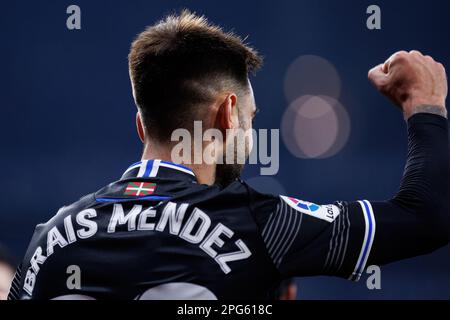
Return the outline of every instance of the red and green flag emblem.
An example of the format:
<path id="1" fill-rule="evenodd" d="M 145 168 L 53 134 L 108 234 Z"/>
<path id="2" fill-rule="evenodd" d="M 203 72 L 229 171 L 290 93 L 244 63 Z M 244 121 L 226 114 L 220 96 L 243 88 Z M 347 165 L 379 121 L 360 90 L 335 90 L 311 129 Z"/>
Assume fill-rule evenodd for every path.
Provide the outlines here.
<path id="1" fill-rule="evenodd" d="M 153 194 L 156 188 L 156 183 L 138 182 L 130 182 L 127 186 L 125 190 L 125 195 L 138 196 L 144 196 L 148 195 Z"/>

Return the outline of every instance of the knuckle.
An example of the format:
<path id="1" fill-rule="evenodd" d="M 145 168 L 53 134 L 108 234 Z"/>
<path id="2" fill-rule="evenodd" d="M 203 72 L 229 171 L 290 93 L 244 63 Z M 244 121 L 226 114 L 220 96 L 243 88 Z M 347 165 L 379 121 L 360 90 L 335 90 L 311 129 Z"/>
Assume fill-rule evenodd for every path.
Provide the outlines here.
<path id="1" fill-rule="evenodd" d="M 392 60 L 392 63 L 404 62 L 408 61 L 409 57 L 408 53 L 401 51 L 403 52 L 397 52 L 399 53 L 395 54 Z"/>
<path id="2" fill-rule="evenodd" d="M 409 54 L 408 52 L 404 51 L 401 51 L 397 52 L 394 56 L 397 58 L 406 58 Z"/>
<path id="3" fill-rule="evenodd" d="M 422 56 L 422 53 L 420 51 L 416 50 L 412 50 L 411 49 L 410 54 L 414 55 L 418 55 Z"/>
<path id="4" fill-rule="evenodd" d="M 370 79 L 376 76 L 377 73 L 380 72 L 381 65 L 378 65 L 372 68 L 368 71 L 368 75 L 369 79 Z"/>

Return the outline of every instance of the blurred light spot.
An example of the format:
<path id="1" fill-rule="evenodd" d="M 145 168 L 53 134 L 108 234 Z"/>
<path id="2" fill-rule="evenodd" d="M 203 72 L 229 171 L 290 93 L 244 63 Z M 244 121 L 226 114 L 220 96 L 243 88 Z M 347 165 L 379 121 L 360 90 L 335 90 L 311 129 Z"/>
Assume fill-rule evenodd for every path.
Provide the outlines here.
<path id="1" fill-rule="evenodd" d="M 253 177 L 249 179 L 246 179 L 246 182 L 253 188 L 259 192 L 269 194 L 278 195 L 282 194 L 286 194 L 284 187 L 281 184 L 278 180 L 272 177 L 266 176 L 256 176 L 258 177 Z"/>
<path id="2" fill-rule="evenodd" d="M 341 87 L 341 81 L 338 73 L 332 63 L 321 57 L 313 55 L 304 55 L 299 57 L 288 67 L 285 78 L 284 85 L 284 90 L 286 98 L 290 103 L 297 98 L 304 95 L 323 95 L 338 99 L 340 95 Z"/>
<path id="3" fill-rule="evenodd" d="M 282 138 L 288 150 L 295 156 L 301 158 L 310 158 L 321 159 L 333 156 L 343 148 L 348 139 L 350 131 L 350 120 L 346 111 L 342 105 L 335 99 L 325 96 L 317 96 L 305 95 L 295 100 L 288 108 L 283 116 L 281 127 L 281 132 Z"/>

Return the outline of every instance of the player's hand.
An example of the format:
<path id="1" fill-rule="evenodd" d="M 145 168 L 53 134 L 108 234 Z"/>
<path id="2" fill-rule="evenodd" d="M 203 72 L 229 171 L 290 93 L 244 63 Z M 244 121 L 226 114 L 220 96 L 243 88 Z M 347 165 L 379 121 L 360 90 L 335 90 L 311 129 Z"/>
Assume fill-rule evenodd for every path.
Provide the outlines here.
<path id="1" fill-rule="evenodd" d="M 394 54 L 384 63 L 377 66 L 370 70 L 368 75 L 369 79 L 381 93 L 385 95 L 401 108 L 407 118 L 424 109 L 424 106 L 434 106 L 434 112 L 446 115 L 445 102 L 448 90 L 445 68 L 441 63 L 434 61 L 432 57 L 423 55 L 417 51 L 405 52 L 407 51 L 401 51 Z"/>

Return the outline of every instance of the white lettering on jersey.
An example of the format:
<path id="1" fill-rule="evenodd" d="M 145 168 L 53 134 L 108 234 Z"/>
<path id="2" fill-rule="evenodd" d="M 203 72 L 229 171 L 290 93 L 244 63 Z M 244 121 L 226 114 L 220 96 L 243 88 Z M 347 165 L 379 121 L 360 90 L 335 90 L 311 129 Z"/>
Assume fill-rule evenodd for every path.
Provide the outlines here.
<path id="1" fill-rule="evenodd" d="M 137 216 L 141 213 L 142 209 L 142 205 L 134 205 L 127 215 L 125 216 L 123 207 L 120 203 L 115 205 L 114 203 L 112 216 L 109 223 L 108 228 L 108 233 L 114 233 L 118 224 L 122 225 L 128 222 L 128 231 L 134 231 L 136 228 L 136 222 Z"/>
<path id="2" fill-rule="evenodd" d="M 138 231 L 145 231 L 145 230 L 149 231 L 154 230 L 156 224 L 147 222 L 147 219 L 150 218 L 154 218 L 156 215 L 156 210 L 155 210 L 151 207 L 141 212 L 139 219 L 139 222 L 137 228 Z"/>
<path id="3" fill-rule="evenodd" d="M 40 265 L 44 264 L 47 258 L 55 253 L 55 248 L 63 248 L 77 241 L 76 235 L 81 239 L 86 239 L 95 235 L 98 229 L 97 222 L 88 219 L 98 216 L 95 209 L 87 209 L 78 213 L 75 218 L 76 221 L 81 228 L 75 232 L 71 214 L 64 218 L 64 228 L 58 229 L 58 226 L 54 226 L 46 233 L 46 241 L 47 245 L 46 250 L 46 255 L 43 254 L 43 250 L 41 246 L 38 246 L 35 250 L 30 260 L 28 269 L 25 276 L 23 287 L 24 291 L 28 293 L 31 297 L 33 292 L 37 276 L 40 270 Z M 64 234 L 60 231 L 64 230 Z"/>
<path id="4" fill-rule="evenodd" d="M 77 233 L 78 237 L 82 239 L 86 239 L 95 235 L 98 229 L 97 223 L 88 219 L 89 218 L 93 218 L 97 216 L 96 210 L 92 209 L 87 209 L 78 213 L 76 217 L 76 221 L 80 226 L 85 227 L 78 230 Z"/>
<path id="5" fill-rule="evenodd" d="M 68 243 L 64 238 L 55 225 L 48 233 L 47 236 L 47 257 L 48 257 L 53 254 L 54 250 L 54 246 L 57 245 L 62 248 L 66 246 Z"/>
<path id="6" fill-rule="evenodd" d="M 178 235 L 180 231 L 182 223 L 188 204 L 182 204 L 178 206 L 178 209 L 176 204 L 172 202 L 168 202 L 164 208 L 160 219 L 155 229 L 162 232 L 165 228 L 169 221 L 169 227 L 170 233 L 174 235 Z"/>
<path id="7" fill-rule="evenodd" d="M 211 218 L 198 208 L 194 208 L 193 212 L 186 223 L 181 232 L 180 235 L 181 238 L 191 243 L 196 244 L 201 242 L 204 238 L 211 224 Z M 198 222 L 200 222 L 200 226 L 199 226 L 194 234 L 191 233 L 194 229 Z"/>
<path id="8" fill-rule="evenodd" d="M 225 241 L 219 237 L 223 234 L 229 238 L 233 236 L 234 232 L 227 227 L 221 223 L 219 223 L 209 235 L 202 243 L 200 246 L 200 248 L 213 258 L 215 258 L 217 254 L 217 253 L 212 247 L 213 244 L 219 247 L 220 248 L 224 245 Z"/>
<path id="9" fill-rule="evenodd" d="M 219 236 L 224 235 L 230 239 L 234 234 L 234 232 L 223 224 L 219 223 L 203 242 L 199 247 L 203 250 L 215 260 L 219 265 L 224 273 L 228 274 L 231 270 L 227 263 L 232 261 L 241 260 L 245 259 L 251 256 L 251 252 L 242 240 L 240 239 L 235 242 L 235 244 L 239 249 L 239 251 L 233 252 L 217 255 L 217 251 L 212 248 L 212 245 L 215 245 L 220 248 L 225 244 L 224 240 Z"/>
<path id="10" fill-rule="evenodd" d="M 231 270 L 232 269 L 228 266 L 228 262 L 229 262 L 246 259 L 250 257 L 251 256 L 251 252 L 244 242 L 240 239 L 235 242 L 236 246 L 241 250 L 234 252 L 221 254 L 221 255 L 216 256 L 215 260 L 220 266 L 222 270 L 225 274 L 228 274 Z"/>
<path id="11" fill-rule="evenodd" d="M 113 205 L 113 210 L 106 232 L 115 233 L 118 226 L 127 224 L 127 232 L 138 231 L 156 231 L 163 232 L 169 224 L 168 232 L 192 244 L 198 244 L 199 248 L 218 263 L 222 271 L 227 275 L 230 271 L 229 262 L 247 259 L 251 256 L 251 252 L 247 246 L 241 239 L 237 239 L 234 243 L 239 250 L 220 254 L 216 250 L 222 248 L 227 240 L 233 238 L 234 232 L 220 222 L 210 231 L 212 220 L 204 211 L 194 207 L 191 214 L 184 223 L 183 221 L 188 207 L 187 203 L 176 204 L 169 201 L 161 211 L 160 218 L 156 217 L 158 212 L 152 207 L 143 210 L 142 205 L 134 205 L 126 215 L 123 206 L 120 202 Z M 44 255 L 41 245 L 37 247 L 29 262 L 29 267 L 25 276 L 23 288 L 31 297 L 40 267 L 52 253 L 58 248 L 63 248 L 82 239 L 86 239 L 95 235 L 99 229 L 97 223 L 91 219 L 97 217 L 96 209 L 86 209 L 81 211 L 75 216 L 75 220 L 80 228 L 75 230 L 71 215 L 66 216 L 63 220 L 65 228 L 54 226 L 47 232 L 47 240 L 46 255 Z M 153 222 L 152 219 L 160 219 Z"/>

